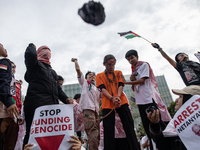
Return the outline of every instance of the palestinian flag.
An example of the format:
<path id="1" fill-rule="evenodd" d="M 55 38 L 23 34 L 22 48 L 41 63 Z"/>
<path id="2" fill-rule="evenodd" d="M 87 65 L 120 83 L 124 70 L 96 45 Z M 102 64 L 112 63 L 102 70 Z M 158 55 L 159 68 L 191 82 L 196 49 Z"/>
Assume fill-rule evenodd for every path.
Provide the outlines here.
<path id="1" fill-rule="evenodd" d="M 127 31 L 129 32 L 124 32 L 118 33 L 119 35 L 125 37 L 126 39 L 130 39 L 136 37 L 141 37 L 141 36 L 131 31 Z"/>

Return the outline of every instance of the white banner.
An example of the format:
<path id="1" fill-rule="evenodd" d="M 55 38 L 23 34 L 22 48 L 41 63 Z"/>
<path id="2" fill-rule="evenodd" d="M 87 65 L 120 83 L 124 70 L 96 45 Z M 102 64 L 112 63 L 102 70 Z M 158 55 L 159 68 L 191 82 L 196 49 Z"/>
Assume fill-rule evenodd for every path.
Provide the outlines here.
<path id="1" fill-rule="evenodd" d="M 71 139 L 70 135 L 74 135 L 74 126 L 73 105 L 69 104 L 65 105 L 61 105 L 57 104 L 58 105 L 52 105 L 42 106 L 36 109 L 35 112 L 30 132 L 29 143 L 35 144 L 31 147 L 33 150 L 61 150 L 68 149 L 72 143 L 68 143 L 67 140 Z"/>
<path id="2" fill-rule="evenodd" d="M 196 150 L 200 148 L 200 143 L 199 145 L 200 139 L 200 96 L 198 95 L 194 95 L 196 96 L 191 97 L 176 113 L 173 119 L 174 119 L 174 126 L 176 130 L 176 131 L 184 144 L 188 150 Z"/>
<path id="3" fill-rule="evenodd" d="M 194 55 L 195 55 L 198 59 L 200 63 L 200 53 L 195 53 Z"/>

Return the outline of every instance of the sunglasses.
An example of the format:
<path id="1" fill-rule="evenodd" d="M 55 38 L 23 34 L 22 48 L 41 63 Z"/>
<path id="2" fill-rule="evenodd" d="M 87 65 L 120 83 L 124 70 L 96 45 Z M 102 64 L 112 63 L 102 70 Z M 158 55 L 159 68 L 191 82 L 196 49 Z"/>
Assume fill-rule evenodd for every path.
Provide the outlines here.
<path id="1" fill-rule="evenodd" d="M 177 57 L 178 58 L 183 55 L 184 55 L 184 54 L 188 56 L 188 55 L 184 53 L 180 53 Z"/>

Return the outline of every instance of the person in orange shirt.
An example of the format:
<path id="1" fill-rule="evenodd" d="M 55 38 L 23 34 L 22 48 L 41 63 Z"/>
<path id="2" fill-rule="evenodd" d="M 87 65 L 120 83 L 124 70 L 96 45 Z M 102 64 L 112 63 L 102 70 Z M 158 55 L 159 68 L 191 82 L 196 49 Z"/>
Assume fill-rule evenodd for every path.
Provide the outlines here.
<path id="1" fill-rule="evenodd" d="M 124 93 L 123 92 L 123 87 L 124 85 L 122 77 L 123 76 L 121 71 L 114 70 L 115 68 L 116 59 L 113 55 L 109 54 L 104 57 L 103 65 L 105 66 L 105 71 L 96 75 L 96 86 L 101 89 L 102 97 L 102 106 L 103 116 L 106 116 L 103 121 L 104 133 L 104 150 L 119 150 L 123 149 L 130 150 L 139 150 L 139 146 L 134 129 L 133 119 L 129 109 L 128 106 L 128 101 Z M 115 139 L 115 112 L 111 110 L 113 109 L 114 107 L 119 116 L 123 125 L 124 130 L 126 134 L 126 138 L 119 139 Z M 107 117 L 106 115 L 109 113 L 110 113 Z"/>

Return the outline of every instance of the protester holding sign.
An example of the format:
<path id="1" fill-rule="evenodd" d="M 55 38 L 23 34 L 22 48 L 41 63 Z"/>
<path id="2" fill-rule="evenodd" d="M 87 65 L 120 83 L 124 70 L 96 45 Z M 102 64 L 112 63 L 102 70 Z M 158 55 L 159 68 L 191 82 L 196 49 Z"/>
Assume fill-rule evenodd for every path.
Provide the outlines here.
<path id="1" fill-rule="evenodd" d="M 29 142 L 27 142 L 32 144 L 27 144 L 24 149 L 27 150 L 63 150 L 67 149 L 80 150 L 81 148 L 81 144 L 78 139 L 77 137 L 73 136 L 74 132 L 73 107 L 73 105 L 61 105 L 58 104 L 54 105 L 49 105 L 38 107 L 35 111 L 33 121 L 31 126 L 31 130 L 29 140 Z"/>
<path id="2" fill-rule="evenodd" d="M 41 106 L 46 105 L 59 104 L 58 99 L 60 99 L 64 104 L 70 103 L 70 98 L 67 97 L 67 96 L 62 90 L 58 82 L 58 77 L 56 73 L 51 67 L 50 65 L 51 51 L 47 46 L 43 46 L 39 47 L 37 51 L 35 45 L 31 43 L 27 48 L 25 52 L 25 63 L 26 67 L 25 80 L 29 83 L 26 98 L 25 96 L 24 107 L 26 126 L 26 134 L 24 140 L 24 145 L 27 144 L 29 138 L 30 128 L 35 110 L 37 108 Z"/>
<path id="3" fill-rule="evenodd" d="M 96 75 L 96 81 L 97 87 L 101 89 L 102 93 L 102 107 L 103 115 L 105 118 L 103 119 L 104 135 L 104 150 L 116 150 L 118 145 L 122 146 L 125 145 L 129 148 L 126 150 L 139 150 L 139 145 L 137 141 L 136 134 L 135 135 L 133 120 L 128 105 L 128 101 L 124 93 L 123 92 L 123 87 L 124 85 L 122 77 L 122 72 L 117 70 L 113 70 L 115 69 L 116 60 L 114 56 L 110 54 L 104 57 L 103 64 L 105 67 L 105 71 Z M 121 120 L 126 136 L 125 140 L 122 143 L 116 142 L 115 135 L 115 111 L 111 110 L 115 108 L 115 109 Z"/>
<path id="4" fill-rule="evenodd" d="M 159 123 L 160 119 L 160 115 L 159 110 L 154 110 L 153 112 L 149 112 L 147 116 L 150 121 L 152 122 L 149 127 L 156 145 L 159 150 L 186 150 L 186 146 L 188 150 L 195 150 L 192 148 L 188 148 L 195 146 L 195 145 L 199 147 L 199 143 L 195 141 L 197 140 L 200 141 L 195 136 L 194 140 L 191 136 L 188 135 L 192 134 L 192 128 L 188 133 L 184 133 L 184 135 L 183 136 L 189 138 L 187 137 L 191 138 L 186 140 L 192 142 L 191 137 L 195 142 L 188 144 L 184 141 L 184 144 L 182 141 L 184 140 L 178 132 L 177 127 L 181 126 L 179 128 L 181 131 L 189 125 L 194 121 L 198 119 L 193 119 L 189 120 L 192 122 L 187 122 L 182 126 L 179 125 L 184 122 L 190 115 L 191 114 L 195 115 L 195 111 L 199 113 L 200 103 L 200 86 L 195 85 L 191 85 L 181 90 L 174 89 L 171 91 L 175 94 L 180 96 L 176 100 L 176 104 L 175 108 L 177 111 L 174 117 L 167 126 L 163 132 L 161 129 L 161 124 Z M 186 106 L 185 110 L 181 110 L 185 105 L 186 105 Z M 190 103 L 191 103 L 190 107 L 185 104 Z M 199 114 L 196 116 L 200 116 Z"/>
<path id="5" fill-rule="evenodd" d="M 85 74 L 85 78 L 84 76 L 80 69 L 78 62 L 79 61 L 75 58 L 72 58 L 71 61 L 75 63 L 75 69 L 77 73 L 78 77 L 79 84 L 81 85 L 82 91 L 79 103 L 79 107 L 78 109 L 82 112 L 84 120 L 84 125 L 85 131 L 88 137 L 89 147 L 90 150 L 98 150 L 99 143 L 100 139 L 100 129 L 99 122 L 100 124 L 99 117 L 99 109 L 100 95 L 100 91 L 96 88 L 95 83 L 95 73 L 90 71 L 89 71 Z"/>
<path id="6" fill-rule="evenodd" d="M 165 59 L 178 71 L 180 75 L 186 86 L 193 85 L 200 85 L 200 64 L 196 62 L 189 60 L 189 59 L 188 55 L 182 52 L 177 54 L 175 57 L 176 62 L 166 54 L 163 50 L 158 44 L 154 43 L 152 43 L 152 45 L 153 47 L 158 49 L 158 50 Z"/>

